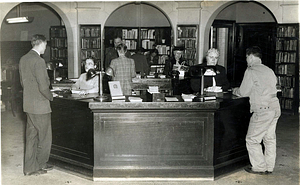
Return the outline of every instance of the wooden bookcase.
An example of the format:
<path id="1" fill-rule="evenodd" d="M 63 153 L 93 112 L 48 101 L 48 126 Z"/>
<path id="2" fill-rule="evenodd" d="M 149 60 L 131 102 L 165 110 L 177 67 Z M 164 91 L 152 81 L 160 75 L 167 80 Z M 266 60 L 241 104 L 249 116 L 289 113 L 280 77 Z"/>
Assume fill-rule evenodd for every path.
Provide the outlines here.
<path id="1" fill-rule="evenodd" d="M 278 87 L 280 87 L 281 92 L 279 93 L 279 97 L 281 105 L 282 110 L 285 112 L 289 112 L 295 114 L 298 112 L 299 102 L 299 24 L 279 24 L 277 28 L 276 51 L 275 70 L 278 80 Z"/>
<path id="2" fill-rule="evenodd" d="M 51 26 L 50 29 L 50 61 L 52 61 L 56 63 L 56 67 L 58 68 L 61 77 L 68 77 L 68 48 L 67 35 L 65 26 Z M 59 64 L 60 63 L 64 66 L 59 66 Z"/>
<path id="3" fill-rule="evenodd" d="M 194 65 L 198 63 L 197 60 L 197 54 L 198 42 L 197 44 L 198 36 L 198 25 L 177 25 L 177 46 L 183 46 L 185 49 L 183 54 L 183 58 L 187 61 L 189 65 Z"/>
<path id="4" fill-rule="evenodd" d="M 81 73 L 85 72 L 84 69 L 83 61 L 84 61 L 88 58 L 92 57 L 94 60 L 96 67 L 97 65 L 97 70 L 100 70 L 101 56 L 101 26 L 100 24 L 94 25 L 89 25 L 81 24 L 80 27 L 80 49 L 81 69 Z"/>
<path id="5" fill-rule="evenodd" d="M 165 63 L 165 56 L 170 56 L 171 42 L 171 27 L 105 27 L 105 37 L 104 44 L 106 48 L 113 47 L 114 37 L 121 37 L 125 42 L 129 51 L 133 53 L 138 49 L 142 47 L 147 51 L 154 48 L 158 49 L 160 57 L 159 60 L 160 65 Z"/>

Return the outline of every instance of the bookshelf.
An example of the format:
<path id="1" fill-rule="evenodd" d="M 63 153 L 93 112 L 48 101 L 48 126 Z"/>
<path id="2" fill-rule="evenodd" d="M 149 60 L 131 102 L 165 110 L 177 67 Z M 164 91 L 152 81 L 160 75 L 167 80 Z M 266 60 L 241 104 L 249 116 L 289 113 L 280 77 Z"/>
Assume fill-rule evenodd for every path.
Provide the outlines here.
<path id="1" fill-rule="evenodd" d="M 94 58 L 95 65 L 96 65 L 98 70 L 100 69 L 101 55 L 101 26 L 100 24 L 94 25 L 85 25 L 81 24 L 80 27 L 80 51 L 81 67 L 81 71 L 85 73 L 84 68 L 83 61 L 87 60 L 86 59 L 91 57 Z"/>
<path id="2" fill-rule="evenodd" d="M 68 47 L 66 30 L 65 26 L 51 26 L 50 29 L 50 61 L 55 61 L 57 66 L 59 62 L 60 63 L 64 66 L 59 67 L 60 76 L 64 77 L 68 77 L 68 50 L 67 45 Z"/>
<path id="3" fill-rule="evenodd" d="M 277 28 L 276 50 L 275 71 L 278 81 L 278 88 L 279 86 L 281 91 L 279 94 L 279 98 L 282 110 L 285 112 L 289 112 L 295 114 L 298 112 L 299 102 L 299 24 L 279 24 Z"/>
<path id="4" fill-rule="evenodd" d="M 197 54 L 198 42 L 197 44 L 198 36 L 198 25 L 177 25 L 177 46 L 183 46 L 185 49 L 183 53 L 183 58 L 187 61 L 190 66 L 197 64 Z"/>
<path id="5" fill-rule="evenodd" d="M 138 49 L 142 47 L 147 51 L 148 50 L 156 48 L 159 52 L 159 63 L 164 65 L 166 56 L 170 55 L 171 41 L 171 27 L 105 27 L 105 37 L 104 44 L 106 48 L 113 47 L 114 37 L 121 37 L 125 42 L 129 51 L 133 53 Z"/>

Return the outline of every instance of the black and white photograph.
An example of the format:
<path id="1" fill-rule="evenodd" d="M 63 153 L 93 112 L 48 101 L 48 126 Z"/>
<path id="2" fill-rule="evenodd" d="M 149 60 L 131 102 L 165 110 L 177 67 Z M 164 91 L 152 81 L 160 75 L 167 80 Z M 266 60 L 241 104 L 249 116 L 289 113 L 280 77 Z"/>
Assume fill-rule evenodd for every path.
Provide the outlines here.
<path id="1" fill-rule="evenodd" d="M 0 0 L 0 52 L 1 76 L 0 80 L 1 130 L 1 185 L 200 185 L 284 185 L 299 185 L 300 176 L 299 149 L 300 78 L 299 59 L 299 21 L 299 0 L 180 0 L 143 0 L 139 1 L 117 0 L 81 0 L 17 1 Z"/>

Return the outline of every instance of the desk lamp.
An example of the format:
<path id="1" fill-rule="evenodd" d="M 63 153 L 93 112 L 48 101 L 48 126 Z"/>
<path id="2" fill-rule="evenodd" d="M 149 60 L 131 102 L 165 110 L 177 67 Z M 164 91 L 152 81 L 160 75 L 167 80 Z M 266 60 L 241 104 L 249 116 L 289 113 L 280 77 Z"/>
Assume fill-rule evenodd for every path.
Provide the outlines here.
<path id="1" fill-rule="evenodd" d="M 55 80 L 56 74 L 56 70 L 57 66 L 56 65 L 56 61 L 49 61 L 51 62 L 46 62 L 47 71 L 48 70 L 53 71 L 53 83 L 57 83 L 56 78 Z"/>
<path id="2" fill-rule="evenodd" d="M 199 102 L 203 102 L 204 100 L 204 76 L 206 76 L 205 73 L 207 71 L 212 71 L 215 75 L 216 68 L 215 70 L 215 66 L 197 65 L 195 66 L 191 66 L 189 70 L 189 74 L 191 78 L 194 77 L 200 78 L 200 90 L 199 88 L 200 95 L 199 93 L 197 97 L 195 97 L 193 101 Z M 213 74 L 211 75 L 208 76 L 214 76 Z"/>
<path id="3" fill-rule="evenodd" d="M 103 78 L 104 74 L 108 75 L 109 76 L 114 76 L 114 72 L 112 68 L 110 67 L 109 66 L 105 72 L 104 73 L 103 68 L 101 71 L 97 71 L 97 73 L 99 76 L 99 96 L 95 97 L 94 100 L 100 102 L 104 102 L 109 100 L 109 96 L 103 94 Z"/>

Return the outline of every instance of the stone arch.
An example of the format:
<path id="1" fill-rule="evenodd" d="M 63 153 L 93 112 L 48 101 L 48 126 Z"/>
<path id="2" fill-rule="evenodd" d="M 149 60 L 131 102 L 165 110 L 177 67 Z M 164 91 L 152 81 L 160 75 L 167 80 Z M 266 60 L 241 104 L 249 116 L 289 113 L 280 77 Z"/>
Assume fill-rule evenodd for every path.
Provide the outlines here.
<path id="1" fill-rule="evenodd" d="M 217 16 L 221 11 L 227 7 L 238 3 L 243 3 L 241 2 L 236 1 L 234 2 L 225 2 L 215 9 L 205 24 L 204 30 L 204 34 L 202 35 L 201 35 L 204 40 L 203 41 L 203 46 L 202 51 L 204 52 L 208 50 L 209 48 L 209 38 L 210 28 L 213 22 Z M 250 1 L 257 4 L 263 7 L 271 14 L 274 19 L 275 22 L 277 22 L 277 20 L 275 16 L 271 10 L 265 5 L 259 2 L 254 1 Z M 203 53 L 200 55 L 203 56 Z"/>
<path id="2" fill-rule="evenodd" d="M 106 18 L 104 25 L 111 16 L 112 15 L 122 8 L 128 5 L 137 4 L 141 4 L 148 5 L 156 9 L 163 14 L 168 21 L 170 25 L 172 28 L 173 30 L 173 25 L 170 18 L 161 8 L 154 4 L 149 2 L 129 2 L 127 3 L 126 3 L 118 7 L 109 14 L 109 16 L 107 16 L 107 20 Z"/>
<path id="3" fill-rule="evenodd" d="M 39 4 L 46 6 L 59 16 L 62 20 L 63 21 L 66 28 L 68 41 L 68 63 L 72 69 L 73 67 L 74 69 L 74 61 L 77 60 L 77 57 L 75 57 L 77 48 L 74 45 L 74 35 L 71 23 L 65 13 L 56 5 L 52 3 L 48 2 L 42 2 Z M 15 7 L 20 4 L 23 4 L 21 3 L 10 3 L 5 5 L 8 7 L 5 10 L 2 15 L 1 20 L 0 31 L 1 29 L 1 25 L 4 23 L 6 15 Z M 74 70 L 69 70 L 68 73 L 72 72 Z"/>

